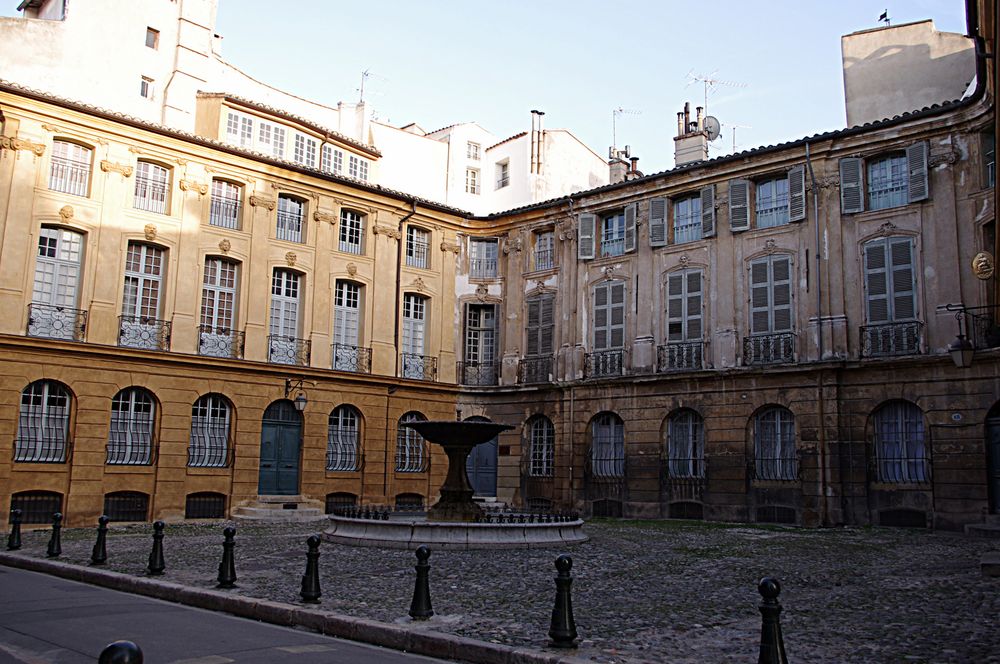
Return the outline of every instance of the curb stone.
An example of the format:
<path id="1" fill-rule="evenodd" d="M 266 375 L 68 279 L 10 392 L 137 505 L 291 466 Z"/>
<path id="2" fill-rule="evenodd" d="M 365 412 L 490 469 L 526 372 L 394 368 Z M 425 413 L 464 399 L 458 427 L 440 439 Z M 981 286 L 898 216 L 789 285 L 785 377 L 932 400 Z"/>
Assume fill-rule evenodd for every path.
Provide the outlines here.
<path id="1" fill-rule="evenodd" d="M 203 609 L 222 612 L 281 626 L 298 626 L 327 635 L 416 654 L 477 664 L 588 664 L 590 660 L 482 641 L 433 631 L 349 616 L 337 613 L 308 609 L 295 605 L 231 594 L 216 590 L 189 587 L 175 583 L 50 560 L 0 552 L 0 565 L 42 573 L 123 592 L 145 596 Z"/>

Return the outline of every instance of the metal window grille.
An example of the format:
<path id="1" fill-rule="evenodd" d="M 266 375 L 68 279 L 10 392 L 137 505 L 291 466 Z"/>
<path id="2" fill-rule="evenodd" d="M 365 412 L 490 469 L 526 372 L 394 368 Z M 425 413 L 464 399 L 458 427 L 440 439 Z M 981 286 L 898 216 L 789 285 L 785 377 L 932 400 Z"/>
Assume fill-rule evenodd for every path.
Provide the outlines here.
<path id="1" fill-rule="evenodd" d="M 336 370 L 367 374 L 371 374 L 371 348 L 335 343 L 332 346 L 332 368 Z"/>
<path id="2" fill-rule="evenodd" d="M 869 210 L 885 209 L 905 205 L 908 201 L 909 169 L 905 155 L 892 155 L 868 161 L 868 184 Z"/>
<path id="3" fill-rule="evenodd" d="M 106 494 L 104 498 L 104 513 L 113 522 L 147 521 L 149 509 L 149 495 L 140 492 L 123 491 Z"/>
<path id="4" fill-rule="evenodd" d="M 23 524 L 47 524 L 52 522 L 52 515 L 57 512 L 63 512 L 63 497 L 60 493 L 45 491 L 27 491 L 16 493 L 11 495 L 10 505 L 11 509 L 20 509 L 22 513 L 21 519 Z"/>
<path id="5" fill-rule="evenodd" d="M 419 511 L 424 509 L 424 498 L 420 494 L 408 493 L 404 493 L 396 495 L 395 503 L 396 509 L 400 511 Z"/>
<path id="6" fill-rule="evenodd" d="M 699 196 L 682 199 L 674 202 L 673 231 L 673 243 L 679 244 L 702 239 L 702 217 L 701 200 Z"/>
<path id="7" fill-rule="evenodd" d="M 518 366 L 518 382 L 523 384 L 550 383 L 553 369 L 553 358 L 549 357 L 528 357 L 520 360 Z"/>
<path id="8" fill-rule="evenodd" d="M 344 252 L 355 254 L 362 254 L 363 223 L 364 217 L 359 213 L 348 210 L 342 210 L 340 217 L 339 240 L 339 249 Z"/>
<path id="9" fill-rule="evenodd" d="M 60 192 L 78 196 L 87 196 L 91 171 L 92 155 L 92 150 L 83 146 L 71 142 L 55 140 L 53 144 L 53 151 L 50 164 L 49 189 Z"/>
<path id="10" fill-rule="evenodd" d="M 242 188 L 238 185 L 217 179 L 212 181 L 212 189 L 210 207 L 209 223 L 214 226 L 231 229 L 238 229 L 240 225 Z"/>
<path id="11" fill-rule="evenodd" d="M 533 477 L 552 477 L 554 473 L 554 453 L 555 435 L 554 428 L 550 420 L 543 415 L 532 421 L 530 429 L 530 452 L 529 475 Z"/>
<path id="12" fill-rule="evenodd" d="M 402 426 L 403 422 L 420 421 L 427 419 L 422 415 L 415 412 L 410 412 L 401 417 L 397 426 L 397 436 L 395 468 L 396 472 L 423 472 L 425 468 L 425 443 L 423 437 L 412 429 Z"/>
<path id="13" fill-rule="evenodd" d="M 309 366 L 311 351 L 311 340 L 280 335 L 268 335 L 268 361 L 274 363 L 302 366 Z"/>
<path id="14" fill-rule="evenodd" d="M 510 182 L 509 169 L 509 163 L 501 163 L 497 165 L 496 171 L 497 175 L 496 180 L 496 189 L 500 189 L 508 186 Z"/>
<path id="15" fill-rule="evenodd" d="M 585 377 L 590 378 L 598 378 L 624 375 L 624 349 L 615 349 L 585 354 Z"/>
<path id="16" fill-rule="evenodd" d="M 356 410 L 348 406 L 340 406 L 330 413 L 328 424 L 328 440 L 326 460 L 326 469 L 332 471 L 354 471 L 358 469 L 360 433 L 359 424 L 359 418 Z"/>
<path id="17" fill-rule="evenodd" d="M 534 255 L 534 270 L 546 270 L 554 268 L 554 234 L 551 232 L 543 232 L 537 234 L 535 242 Z"/>
<path id="18" fill-rule="evenodd" d="M 286 196 L 279 196 L 278 203 L 276 234 L 276 239 L 302 243 L 304 210 L 304 203 L 296 199 Z"/>
<path id="19" fill-rule="evenodd" d="M 226 467 L 229 462 L 230 451 L 233 447 L 231 436 L 231 409 L 224 397 L 217 395 L 207 395 L 197 399 L 192 408 L 192 418 L 188 456 L 188 467 Z"/>
<path id="20" fill-rule="evenodd" d="M 28 320 L 27 335 L 33 337 L 79 341 L 84 341 L 88 316 L 88 311 L 79 309 L 35 303 L 30 303 L 28 307 Z"/>
<path id="21" fill-rule="evenodd" d="M 657 347 L 657 369 L 661 372 L 692 370 L 703 369 L 703 341 L 683 343 L 669 343 Z"/>
<path id="22" fill-rule="evenodd" d="M 923 414 L 920 408 L 908 402 L 897 402 L 883 405 L 873 414 L 874 432 L 874 445 L 876 476 L 878 481 L 890 483 L 924 483 L 929 481 L 929 456 L 925 438 Z"/>
<path id="23" fill-rule="evenodd" d="M 920 342 L 923 323 L 918 321 L 863 326 L 860 328 L 861 336 L 861 357 L 887 357 L 920 354 Z"/>
<path id="24" fill-rule="evenodd" d="M 160 294 L 165 262 L 165 251 L 156 247 L 133 242 L 128 245 L 126 259 L 122 311 L 119 330 L 119 345 L 150 350 L 166 350 L 169 346 L 170 322 L 159 319 Z"/>
<path id="25" fill-rule="evenodd" d="M 489 386 L 498 384 L 500 368 L 499 362 L 495 361 L 489 362 L 460 362 L 456 363 L 457 373 L 461 384 L 471 386 Z"/>
<path id="26" fill-rule="evenodd" d="M 212 492 L 200 492 L 187 495 L 185 503 L 185 519 L 224 519 L 226 515 L 226 497 L 224 494 Z"/>
<path id="27" fill-rule="evenodd" d="M 406 265 L 425 269 L 429 267 L 429 233 L 421 229 L 412 227 L 408 227 L 407 231 L 406 246 Z"/>
<path id="28" fill-rule="evenodd" d="M 407 353 L 401 354 L 401 377 L 419 380 L 435 381 L 437 377 L 437 357 Z"/>
<path id="29" fill-rule="evenodd" d="M 344 492 L 336 492 L 327 494 L 325 502 L 325 514 L 336 514 L 354 507 L 357 505 L 358 499 L 356 495 Z"/>
<path id="30" fill-rule="evenodd" d="M 497 277 L 498 255 L 498 244 L 497 240 L 474 240 L 470 240 L 470 277 L 476 279 L 490 279 Z"/>
<path id="31" fill-rule="evenodd" d="M 69 424 L 71 399 L 67 390 L 59 383 L 44 380 L 31 383 L 22 391 L 14 459 L 17 462 L 62 463 L 66 462 L 69 443 Z"/>
<path id="32" fill-rule="evenodd" d="M 603 217 L 602 231 L 600 245 L 602 256 L 619 256 L 624 254 L 625 238 L 625 221 L 624 212 Z"/>
<path id="33" fill-rule="evenodd" d="M 167 209 L 169 182 L 169 170 L 156 164 L 140 161 L 137 165 L 135 176 L 134 207 L 138 209 L 161 214 L 167 214 Z"/>
<path id="34" fill-rule="evenodd" d="M 788 177 L 783 177 L 764 181 L 757 184 L 755 207 L 757 228 L 766 228 L 789 224 L 789 200 Z"/>
<path id="35" fill-rule="evenodd" d="M 592 423 L 591 472 L 594 477 L 624 477 L 624 425 L 621 419 L 614 414 L 606 413 L 597 416 Z"/>
<path id="36" fill-rule="evenodd" d="M 110 430 L 107 448 L 107 465 L 151 465 L 154 440 L 154 424 L 155 406 L 152 397 L 143 389 L 134 387 L 125 389 L 116 394 L 112 402 Z"/>
<path id="37" fill-rule="evenodd" d="M 704 422 L 699 414 L 690 410 L 683 410 L 671 416 L 668 422 L 668 433 L 667 450 L 668 461 L 667 468 L 668 476 L 675 478 L 704 478 Z"/>
<path id="38" fill-rule="evenodd" d="M 752 365 L 786 363 L 794 361 L 794 345 L 795 335 L 791 333 L 770 334 L 756 335 L 744 338 L 743 349 L 743 357 L 744 365 Z"/>
<path id="39" fill-rule="evenodd" d="M 784 408 L 774 407 L 758 413 L 755 419 L 755 433 L 754 437 L 755 447 L 754 467 L 756 479 L 774 481 L 794 481 L 798 479 L 798 462 L 795 446 L 795 431 L 794 418 L 791 412 Z"/>

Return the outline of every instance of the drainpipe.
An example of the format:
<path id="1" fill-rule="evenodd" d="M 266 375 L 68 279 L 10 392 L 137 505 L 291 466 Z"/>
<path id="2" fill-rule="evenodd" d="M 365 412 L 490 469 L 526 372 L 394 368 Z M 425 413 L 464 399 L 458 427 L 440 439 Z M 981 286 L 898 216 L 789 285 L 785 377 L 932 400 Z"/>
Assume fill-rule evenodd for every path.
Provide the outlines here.
<path id="1" fill-rule="evenodd" d="M 401 312 L 399 311 L 401 294 L 401 269 L 403 265 L 403 247 L 405 242 L 405 238 L 403 232 L 405 222 L 416 214 L 416 203 L 415 199 L 410 199 L 411 211 L 401 218 L 398 223 L 398 231 L 399 235 L 397 253 L 397 264 L 395 290 L 395 302 L 394 309 L 396 309 L 394 332 L 394 347 L 397 353 L 396 372 L 398 378 L 399 366 L 399 357 L 400 349 L 399 345 L 400 327 L 400 320 Z"/>

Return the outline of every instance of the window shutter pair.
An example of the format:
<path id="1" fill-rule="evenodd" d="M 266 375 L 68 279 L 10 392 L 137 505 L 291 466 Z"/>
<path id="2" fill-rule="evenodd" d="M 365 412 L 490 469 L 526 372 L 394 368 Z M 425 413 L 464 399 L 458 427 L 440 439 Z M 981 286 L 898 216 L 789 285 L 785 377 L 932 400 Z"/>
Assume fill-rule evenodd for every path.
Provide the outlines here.
<path id="1" fill-rule="evenodd" d="M 729 210 L 731 229 L 735 231 L 744 231 L 750 229 L 750 192 L 752 184 L 748 179 L 734 179 L 729 182 Z M 788 204 L 789 222 L 805 220 L 806 215 L 805 178 L 805 168 L 801 164 L 790 169 L 787 174 L 789 199 Z"/>
<path id="2" fill-rule="evenodd" d="M 864 212 L 865 193 L 864 188 L 864 159 L 857 157 L 848 157 L 840 160 L 839 165 L 841 185 L 841 211 L 845 214 Z M 905 151 L 908 171 L 907 190 L 909 203 L 925 200 L 929 199 L 928 164 L 928 145 L 925 140 L 908 146 Z"/>
<path id="3" fill-rule="evenodd" d="M 625 282 L 617 281 L 603 283 L 596 286 L 594 292 L 594 350 L 600 350 L 624 348 L 625 298 Z"/>
<path id="4" fill-rule="evenodd" d="M 594 258 L 596 254 L 596 233 L 597 215 L 589 213 L 581 213 L 578 218 L 578 259 L 585 260 Z M 624 207 L 625 228 L 624 241 L 624 252 L 628 253 L 636 250 L 636 232 L 637 206 L 634 202 Z"/>
<path id="5" fill-rule="evenodd" d="M 702 274 L 700 270 L 688 270 L 669 274 L 667 288 L 667 340 L 672 343 L 702 339 Z"/>
<path id="6" fill-rule="evenodd" d="M 913 241 L 909 238 L 885 238 L 872 241 L 865 245 L 864 250 L 868 324 L 875 324 L 911 320 L 916 318 L 916 308 L 913 257 Z"/>
<path id="7" fill-rule="evenodd" d="M 649 238 L 651 247 L 659 247 L 668 245 L 668 214 L 669 198 L 654 198 L 650 200 L 649 217 Z M 715 185 L 709 185 L 699 189 L 699 196 L 701 205 L 702 237 L 711 237 L 715 235 Z"/>
<path id="8" fill-rule="evenodd" d="M 788 256 L 776 256 L 752 262 L 750 266 L 750 334 L 767 334 L 792 331 L 792 324 L 791 262 Z"/>
<path id="9" fill-rule="evenodd" d="M 553 352 L 554 312 L 554 296 L 549 295 L 531 298 L 527 302 L 527 333 L 526 356 L 531 357 L 542 357 L 551 356 Z"/>

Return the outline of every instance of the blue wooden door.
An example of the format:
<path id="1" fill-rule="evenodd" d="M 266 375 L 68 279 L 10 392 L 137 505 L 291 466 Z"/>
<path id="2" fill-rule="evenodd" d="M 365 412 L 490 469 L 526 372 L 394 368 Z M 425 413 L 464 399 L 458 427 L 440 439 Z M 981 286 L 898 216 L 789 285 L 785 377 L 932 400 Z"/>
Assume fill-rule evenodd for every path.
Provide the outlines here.
<path id="1" fill-rule="evenodd" d="M 262 423 L 258 495 L 294 495 L 299 493 L 299 469 L 302 433 L 301 417 L 290 401 L 281 401 L 271 404 L 265 413 Z"/>
<path id="2" fill-rule="evenodd" d="M 494 438 L 473 448 L 466 462 L 466 468 L 470 483 L 474 491 L 474 495 L 490 497 L 496 496 L 497 480 L 497 463 L 498 439 Z"/>

